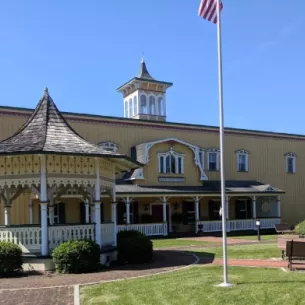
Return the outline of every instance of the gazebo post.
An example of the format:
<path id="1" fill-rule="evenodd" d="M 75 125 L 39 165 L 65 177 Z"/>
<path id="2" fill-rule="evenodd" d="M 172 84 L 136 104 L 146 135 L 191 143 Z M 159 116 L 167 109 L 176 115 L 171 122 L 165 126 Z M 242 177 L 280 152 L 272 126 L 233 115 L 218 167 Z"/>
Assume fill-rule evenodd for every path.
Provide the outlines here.
<path id="1" fill-rule="evenodd" d="M 95 208 L 95 226 L 96 230 L 95 235 L 95 239 L 97 244 L 102 245 L 101 234 L 101 217 L 100 204 L 101 206 L 100 193 L 101 188 L 100 183 L 100 174 L 99 159 L 97 158 L 95 158 L 95 163 L 96 167 L 95 172 L 96 172 L 95 191 L 95 200 L 94 204 Z"/>
<path id="2" fill-rule="evenodd" d="M 4 207 L 4 217 L 5 225 L 8 226 L 12 223 L 10 221 L 11 217 L 11 205 L 10 205 L 6 203 Z"/>
<path id="3" fill-rule="evenodd" d="M 116 191 L 115 186 L 114 184 L 112 191 L 112 214 L 113 230 L 113 246 L 117 246 L 117 208 L 116 195 Z"/>
<path id="4" fill-rule="evenodd" d="M 40 194 L 41 216 L 41 252 L 42 256 L 47 256 L 49 251 L 48 250 L 49 239 L 48 236 L 47 212 L 47 207 L 48 203 L 47 200 L 47 185 L 46 164 L 46 158 L 45 154 L 40 156 L 41 166 L 40 187 Z"/>

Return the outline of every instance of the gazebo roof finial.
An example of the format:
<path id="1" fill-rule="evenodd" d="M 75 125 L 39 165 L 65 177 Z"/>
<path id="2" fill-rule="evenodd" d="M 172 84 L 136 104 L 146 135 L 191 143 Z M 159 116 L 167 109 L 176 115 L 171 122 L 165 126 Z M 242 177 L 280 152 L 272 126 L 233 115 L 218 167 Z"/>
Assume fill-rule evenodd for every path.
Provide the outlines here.
<path id="1" fill-rule="evenodd" d="M 47 93 L 48 93 L 48 89 L 47 85 L 44 89 L 44 92 Z"/>

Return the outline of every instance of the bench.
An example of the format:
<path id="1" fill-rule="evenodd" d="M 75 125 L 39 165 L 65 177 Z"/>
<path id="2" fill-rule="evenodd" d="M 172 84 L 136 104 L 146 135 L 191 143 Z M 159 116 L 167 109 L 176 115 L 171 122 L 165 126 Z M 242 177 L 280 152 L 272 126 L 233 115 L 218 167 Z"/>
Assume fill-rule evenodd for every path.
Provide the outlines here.
<path id="1" fill-rule="evenodd" d="M 305 269 L 305 242 L 297 241 L 292 241 L 294 240 L 290 241 L 287 241 L 286 246 L 286 255 L 288 258 L 288 266 L 291 272 L 294 269 Z"/>
<path id="2" fill-rule="evenodd" d="M 277 241 L 277 245 L 280 249 L 282 252 L 282 258 L 284 261 L 285 257 L 286 245 L 287 241 L 291 241 L 291 240 L 295 241 L 304 242 L 305 244 L 305 240 L 304 238 L 300 238 L 299 235 L 296 235 L 288 234 L 286 235 L 279 235 Z"/>
<path id="3" fill-rule="evenodd" d="M 293 225 L 289 225 L 289 224 L 284 223 L 282 224 L 276 224 L 274 225 L 275 231 L 279 234 L 289 234 L 293 233 L 294 227 Z"/>

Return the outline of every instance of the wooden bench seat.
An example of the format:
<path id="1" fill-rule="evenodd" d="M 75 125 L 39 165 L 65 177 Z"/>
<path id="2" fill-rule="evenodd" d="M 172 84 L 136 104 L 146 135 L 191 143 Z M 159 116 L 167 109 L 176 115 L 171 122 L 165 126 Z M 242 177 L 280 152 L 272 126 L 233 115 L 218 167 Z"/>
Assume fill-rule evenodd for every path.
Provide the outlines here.
<path id="1" fill-rule="evenodd" d="M 274 225 L 275 231 L 279 234 L 292 234 L 294 229 L 294 226 L 286 223 L 281 223 L 283 224 L 276 224 Z"/>
<path id="2" fill-rule="evenodd" d="M 286 242 L 286 255 L 288 258 L 288 266 L 291 271 L 293 270 L 300 269 L 305 269 L 305 242 L 303 241 L 298 241 L 292 240 Z"/>

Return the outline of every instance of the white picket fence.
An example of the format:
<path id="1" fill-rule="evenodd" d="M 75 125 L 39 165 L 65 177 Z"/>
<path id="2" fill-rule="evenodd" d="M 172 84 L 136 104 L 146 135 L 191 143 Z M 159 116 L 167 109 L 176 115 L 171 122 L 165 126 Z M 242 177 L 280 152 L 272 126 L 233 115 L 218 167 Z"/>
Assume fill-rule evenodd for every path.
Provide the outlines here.
<path id="1" fill-rule="evenodd" d="M 228 220 L 226 223 L 228 233 L 230 231 L 256 230 L 257 228 L 255 219 L 247 219 L 245 220 Z M 203 232 L 217 232 L 222 231 L 222 222 L 220 221 L 201 221 L 197 222 L 197 230 L 199 224 L 203 224 Z M 275 224 L 280 224 L 282 219 L 278 218 L 267 218 L 265 219 L 260 219 L 260 228 L 263 229 L 273 229 Z"/>
<path id="2" fill-rule="evenodd" d="M 122 231 L 133 230 L 139 231 L 144 234 L 148 236 L 156 236 L 160 235 L 165 236 L 168 234 L 167 225 L 166 223 L 153 223 L 151 224 L 136 224 L 122 225 L 118 225 L 117 228 L 118 232 Z"/>
<path id="3" fill-rule="evenodd" d="M 20 227 L 0 227 L 0 241 L 4 241 L 11 242 L 21 247 L 21 248 L 24 253 L 35 252 L 40 251 L 41 239 L 41 228 L 37 226 L 38 227 L 28 227 L 22 226 Z"/>
<path id="4" fill-rule="evenodd" d="M 75 225 L 51 226 L 48 228 L 49 238 L 49 248 L 52 249 L 56 248 L 58 245 L 66 241 L 73 240 L 77 240 L 86 239 L 95 240 L 95 228 L 94 224 L 86 224 L 82 225 Z"/>

